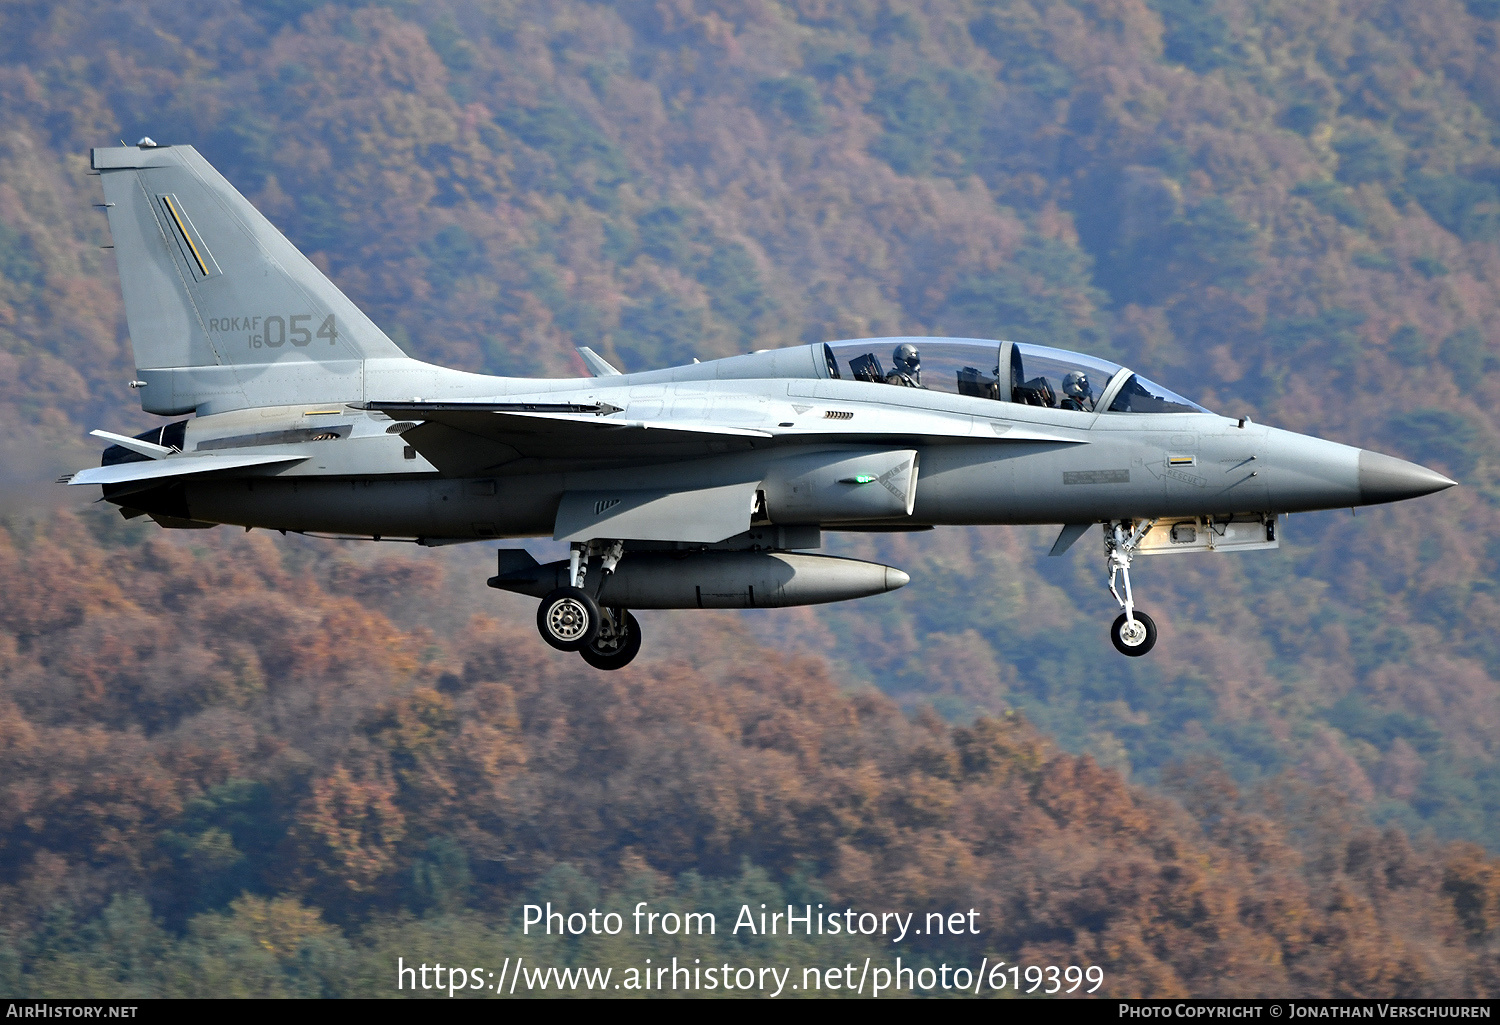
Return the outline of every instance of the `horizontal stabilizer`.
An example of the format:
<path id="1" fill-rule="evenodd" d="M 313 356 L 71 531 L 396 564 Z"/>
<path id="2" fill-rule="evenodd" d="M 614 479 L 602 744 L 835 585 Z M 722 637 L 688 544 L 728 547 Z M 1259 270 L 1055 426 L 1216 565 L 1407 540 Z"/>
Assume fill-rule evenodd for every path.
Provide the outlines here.
<path id="1" fill-rule="evenodd" d="M 604 538 L 626 540 L 671 541 L 713 543 L 749 530 L 757 481 L 691 491 L 647 490 L 580 491 L 563 494 L 555 522 L 554 539 L 569 542 Z"/>
<path id="2" fill-rule="evenodd" d="M 194 455 L 171 458 L 123 463 L 86 469 L 74 474 L 68 484 L 73 485 L 111 485 L 203 474 L 281 464 L 288 465 L 306 460 L 304 456 L 280 454 Z"/>

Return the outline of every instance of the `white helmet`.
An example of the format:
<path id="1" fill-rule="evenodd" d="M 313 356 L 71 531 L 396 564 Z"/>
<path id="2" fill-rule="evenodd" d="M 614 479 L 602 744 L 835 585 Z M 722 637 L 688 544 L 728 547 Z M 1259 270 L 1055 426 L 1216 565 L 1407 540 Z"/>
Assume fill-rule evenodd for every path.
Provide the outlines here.
<path id="1" fill-rule="evenodd" d="M 1068 373 L 1064 376 L 1062 383 L 1062 390 L 1065 395 L 1080 402 L 1091 397 L 1092 390 L 1086 375 L 1083 371 L 1076 370 Z"/>

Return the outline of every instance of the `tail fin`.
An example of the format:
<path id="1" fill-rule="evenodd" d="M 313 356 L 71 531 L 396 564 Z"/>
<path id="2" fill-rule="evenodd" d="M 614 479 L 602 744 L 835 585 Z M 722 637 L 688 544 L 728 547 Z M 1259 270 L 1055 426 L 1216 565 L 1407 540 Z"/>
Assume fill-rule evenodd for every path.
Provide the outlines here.
<path id="1" fill-rule="evenodd" d="M 161 414 L 202 413 L 263 405 L 363 401 L 366 359 L 404 359 L 403 352 L 190 146 L 143 146 L 93 149 L 91 166 L 100 171 L 145 410 Z"/>

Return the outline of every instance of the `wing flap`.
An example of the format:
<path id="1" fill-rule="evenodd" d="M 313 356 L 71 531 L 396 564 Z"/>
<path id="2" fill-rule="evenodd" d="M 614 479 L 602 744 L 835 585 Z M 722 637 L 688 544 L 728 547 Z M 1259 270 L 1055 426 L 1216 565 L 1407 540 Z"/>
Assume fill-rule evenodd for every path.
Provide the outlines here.
<path id="1" fill-rule="evenodd" d="M 72 485 L 112 485 L 203 474 L 210 474 L 223 471 L 297 463 L 306 460 L 305 456 L 281 454 L 245 454 L 232 455 L 189 455 L 89 468 L 74 474 L 68 483 Z"/>

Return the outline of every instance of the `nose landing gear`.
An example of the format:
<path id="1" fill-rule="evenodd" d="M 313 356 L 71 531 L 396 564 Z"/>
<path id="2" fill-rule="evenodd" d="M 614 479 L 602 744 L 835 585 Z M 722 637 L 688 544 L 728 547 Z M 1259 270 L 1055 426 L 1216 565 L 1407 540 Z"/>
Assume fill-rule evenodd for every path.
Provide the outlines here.
<path id="1" fill-rule="evenodd" d="M 1157 627 L 1149 615 L 1135 610 L 1130 581 L 1130 565 L 1138 545 L 1154 524 L 1154 519 L 1136 523 L 1128 535 L 1129 521 L 1113 521 L 1105 525 L 1105 544 L 1109 573 L 1109 590 L 1123 610 L 1111 627 L 1110 636 L 1116 649 L 1127 656 L 1138 657 L 1151 650 L 1157 640 Z M 1117 585 L 1117 581 L 1123 584 L 1123 598 Z"/>

